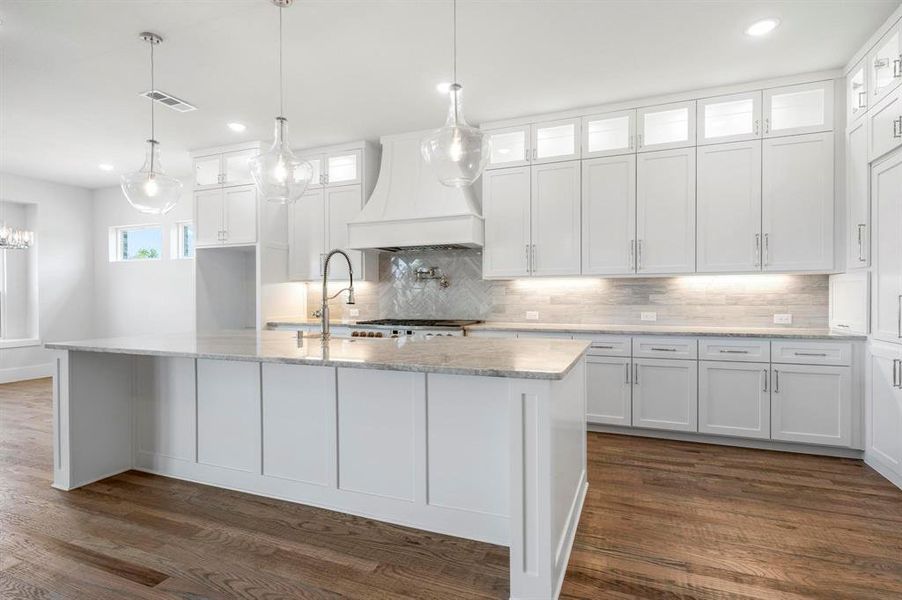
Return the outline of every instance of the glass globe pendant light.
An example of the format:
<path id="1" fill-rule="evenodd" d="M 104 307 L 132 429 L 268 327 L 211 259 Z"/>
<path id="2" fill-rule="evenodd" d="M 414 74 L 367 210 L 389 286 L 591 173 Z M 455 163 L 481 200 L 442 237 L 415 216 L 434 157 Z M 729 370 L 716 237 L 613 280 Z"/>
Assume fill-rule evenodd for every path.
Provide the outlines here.
<path id="1" fill-rule="evenodd" d="M 275 120 L 274 141 L 269 150 L 251 159 L 250 164 L 252 175 L 259 192 L 267 201 L 280 204 L 289 204 L 295 202 L 306 190 L 313 176 L 313 167 L 308 161 L 298 158 L 291 150 L 287 127 L 287 120 L 284 116 L 284 103 L 282 21 L 282 10 L 291 5 L 293 0 L 271 0 L 279 9 L 279 63 L 280 115 Z"/>
<path id="2" fill-rule="evenodd" d="M 482 131 L 468 124 L 463 115 L 461 100 L 462 87 L 457 81 L 456 49 L 457 45 L 457 0 L 453 0 L 452 39 L 452 82 L 449 87 L 449 107 L 447 119 L 444 126 L 428 135 L 421 141 L 421 152 L 424 159 L 434 170 L 440 182 L 449 187 L 465 187 L 470 185 L 480 176 L 486 165 L 490 154 L 490 140 Z"/>
<path id="3" fill-rule="evenodd" d="M 158 215 L 168 213 L 177 203 L 183 186 L 179 180 L 165 174 L 161 165 L 159 143 L 155 138 L 155 100 L 151 99 L 151 138 L 147 140 L 146 161 L 138 171 L 121 176 L 121 188 L 128 202 L 137 210 L 142 213 Z M 148 32 L 143 32 L 138 36 L 150 45 L 151 91 L 156 92 L 154 77 L 154 47 L 162 42 L 161 36 Z"/>

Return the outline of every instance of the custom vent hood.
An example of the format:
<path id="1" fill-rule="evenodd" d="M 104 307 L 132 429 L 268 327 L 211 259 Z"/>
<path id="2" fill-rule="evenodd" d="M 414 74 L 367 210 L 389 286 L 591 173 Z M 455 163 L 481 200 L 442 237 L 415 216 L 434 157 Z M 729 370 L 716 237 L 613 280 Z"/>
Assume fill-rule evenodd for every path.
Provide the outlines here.
<path id="1" fill-rule="evenodd" d="M 409 133 L 381 137 L 382 151 L 380 173 L 372 195 L 359 215 L 348 224 L 349 248 L 359 250 L 379 250 L 395 252 L 400 250 L 436 248 L 476 248 L 484 246 L 484 224 L 479 205 L 471 188 L 455 188 L 443 186 L 421 156 L 420 143 L 428 131 Z"/>

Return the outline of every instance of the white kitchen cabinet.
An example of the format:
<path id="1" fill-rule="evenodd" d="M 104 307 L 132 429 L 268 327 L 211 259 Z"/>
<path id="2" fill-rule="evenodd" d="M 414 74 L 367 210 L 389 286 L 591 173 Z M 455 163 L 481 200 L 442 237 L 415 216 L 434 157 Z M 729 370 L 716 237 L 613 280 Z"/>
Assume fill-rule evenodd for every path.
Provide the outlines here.
<path id="1" fill-rule="evenodd" d="M 259 473 L 261 468 L 261 428 L 260 363 L 250 362 L 198 359 L 196 364 L 197 430 L 197 463 L 251 473 Z"/>
<path id="2" fill-rule="evenodd" d="M 531 170 L 529 166 L 486 171 L 483 175 L 483 214 L 485 221 L 485 243 L 483 251 L 483 277 L 513 277 L 529 275 L 530 263 L 531 225 L 530 221 L 531 199 Z"/>
<path id="3" fill-rule="evenodd" d="M 255 186 L 248 185 L 235 187 L 222 187 L 194 192 L 195 209 L 196 247 L 254 244 L 257 240 L 257 196 Z"/>
<path id="4" fill-rule="evenodd" d="M 834 195 L 833 158 L 834 146 L 832 133 L 819 133 L 768 139 L 763 142 L 762 238 L 763 254 L 763 270 L 768 271 L 831 271 L 834 264 L 833 236 L 834 232 Z"/>
<path id="5" fill-rule="evenodd" d="M 878 103 L 873 104 L 866 118 L 868 122 L 868 142 L 869 146 L 868 157 L 872 162 L 887 153 L 902 145 L 902 87 L 899 87 L 884 97 Z"/>
<path id="6" fill-rule="evenodd" d="M 556 163 L 535 165 L 531 170 L 531 274 L 539 276 L 546 275 L 579 275 L 581 250 L 580 239 L 580 179 L 581 165 L 579 160 Z"/>
<path id="7" fill-rule="evenodd" d="M 902 347 L 877 342 L 870 345 L 868 355 L 868 386 L 866 404 L 866 427 L 865 458 L 868 463 L 892 474 L 902 481 Z"/>
<path id="8" fill-rule="evenodd" d="M 868 89 L 868 70 L 866 66 L 867 59 L 863 58 L 848 74 L 846 80 L 846 89 L 847 123 L 850 124 L 864 115 L 867 111 L 869 98 Z"/>
<path id="9" fill-rule="evenodd" d="M 310 163 L 312 170 L 311 182 L 307 188 L 342 186 L 362 183 L 363 171 L 363 153 L 361 149 L 347 148 L 349 149 L 299 154 L 302 158 Z"/>
<path id="10" fill-rule="evenodd" d="M 865 335 L 869 334 L 869 320 L 868 315 L 869 307 L 870 273 L 866 270 L 857 270 L 846 273 L 831 275 L 829 279 L 829 327 L 838 331 Z"/>
<path id="11" fill-rule="evenodd" d="M 833 118 L 834 90 L 832 80 L 768 89 L 763 92 L 764 137 L 775 137 L 829 131 L 833 130 Z"/>
<path id="12" fill-rule="evenodd" d="M 696 219 L 696 149 L 692 147 L 642 154 L 637 159 L 637 245 L 636 254 L 637 272 L 643 274 L 665 274 L 690 273 L 695 271 Z"/>
<path id="13" fill-rule="evenodd" d="M 245 149 L 229 151 L 208 155 L 194 157 L 195 189 L 203 189 L 221 186 L 228 186 L 245 185 L 253 183 L 249 161 L 259 153 L 259 149 L 256 147 Z"/>
<path id="14" fill-rule="evenodd" d="M 531 129 L 529 125 L 492 130 L 485 132 L 491 142 L 491 153 L 485 169 L 492 169 L 528 165 L 532 156 L 530 144 L 531 140 Z"/>
<path id="15" fill-rule="evenodd" d="M 869 71 L 867 76 L 870 93 L 870 104 L 872 105 L 877 102 L 897 88 L 902 78 L 902 29 L 902 20 L 893 26 L 876 44 L 867 57 Z"/>
<path id="16" fill-rule="evenodd" d="M 696 101 L 688 101 L 641 108 L 637 112 L 638 138 L 637 151 L 642 152 L 695 146 L 696 140 Z"/>
<path id="17" fill-rule="evenodd" d="M 580 119 L 576 118 L 533 124 L 531 130 L 532 163 L 537 164 L 570 160 L 580 158 L 581 141 L 580 134 Z"/>
<path id="18" fill-rule="evenodd" d="M 697 141 L 698 145 L 732 142 L 757 139 L 761 137 L 761 119 L 762 93 L 758 91 L 702 99 L 697 101 L 697 120 L 698 128 Z"/>
<path id="19" fill-rule="evenodd" d="M 902 344 L 902 149 L 873 166 L 871 178 L 874 217 L 873 222 L 873 241 L 872 334 L 875 339 Z"/>
<path id="20" fill-rule="evenodd" d="M 766 439 L 770 438 L 770 410 L 769 367 L 768 363 L 700 361 L 699 369 L 698 431 L 704 433 Z"/>
<path id="21" fill-rule="evenodd" d="M 775 440 L 837 446 L 849 446 L 852 442 L 852 403 L 851 368 L 842 366 L 798 365 L 774 364 L 772 368 L 771 437 Z"/>
<path id="22" fill-rule="evenodd" d="M 698 413 L 697 409 L 698 391 L 698 363 L 694 360 L 681 360 L 633 358 L 632 423 L 636 427 L 682 431 L 698 431 Z"/>
<path id="23" fill-rule="evenodd" d="M 634 154 L 582 160 L 582 273 L 589 275 L 627 274 L 635 272 L 636 158 Z"/>
<path id="24" fill-rule="evenodd" d="M 863 119 L 852 123 L 846 131 L 846 195 L 847 211 L 846 270 L 865 269 L 869 266 L 870 246 L 870 223 L 868 137 L 868 123 Z"/>
<path id="25" fill-rule="evenodd" d="M 587 420 L 591 423 L 626 426 L 631 426 L 632 392 L 632 366 L 630 358 L 599 356 L 588 356 L 586 360 Z"/>
<path id="26" fill-rule="evenodd" d="M 635 153 L 636 119 L 636 110 L 628 110 L 583 117 L 582 122 L 582 159 Z"/>
<path id="27" fill-rule="evenodd" d="M 325 193 L 325 205 L 327 241 L 324 253 L 334 249 L 342 249 L 349 255 L 355 277 L 360 278 L 363 274 L 364 252 L 348 249 L 348 231 L 347 224 L 356 217 L 361 210 L 364 203 L 361 186 L 357 184 L 337 187 L 327 187 Z M 347 262 L 340 257 L 336 257 L 330 263 L 330 280 L 345 280 L 349 278 Z"/>
<path id="28" fill-rule="evenodd" d="M 697 196 L 697 271 L 706 273 L 723 272 L 752 272 L 760 270 L 761 244 L 761 140 L 753 140 L 699 147 L 697 158 L 698 191 Z"/>

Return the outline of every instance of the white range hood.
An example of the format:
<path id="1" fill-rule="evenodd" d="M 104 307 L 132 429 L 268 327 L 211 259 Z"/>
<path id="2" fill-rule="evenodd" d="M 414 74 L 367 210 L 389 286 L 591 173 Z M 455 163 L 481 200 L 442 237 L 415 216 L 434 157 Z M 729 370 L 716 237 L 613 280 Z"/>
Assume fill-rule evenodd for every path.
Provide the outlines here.
<path id="1" fill-rule="evenodd" d="M 359 215 L 348 224 L 349 244 L 350 249 L 397 251 L 405 249 L 444 248 L 475 248 L 484 246 L 484 224 L 479 205 L 471 188 L 453 188 L 442 185 L 420 154 L 420 142 L 428 130 L 382 137 L 381 167 L 377 183 L 370 198 Z"/>

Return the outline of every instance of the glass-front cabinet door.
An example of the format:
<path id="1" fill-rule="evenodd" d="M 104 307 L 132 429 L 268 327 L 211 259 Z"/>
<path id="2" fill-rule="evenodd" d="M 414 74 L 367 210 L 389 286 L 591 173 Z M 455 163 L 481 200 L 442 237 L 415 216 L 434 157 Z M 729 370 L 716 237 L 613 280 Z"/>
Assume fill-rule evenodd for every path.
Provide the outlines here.
<path id="1" fill-rule="evenodd" d="M 329 154 L 325 157 L 326 172 L 325 181 L 326 185 L 331 186 L 335 186 L 356 184 L 361 182 L 361 152 L 357 150 L 348 151 Z"/>
<path id="2" fill-rule="evenodd" d="M 530 125 L 514 127 L 487 131 L 491 141 L 491 152 L 486 168 L 490 169 L 528 165 L 531 156 L 530 145 Z"/>
<path id="3" fill-rule="evenodd" d="M 638 135 L 637 151 L 641 152 L 694 146 L 696 142 L 696 101 L 689 101 L 642 108 L 637 111 Z"/>
<path id="4" fill-rule="evenodd" d="M 698 145 L 718 143 L 753 140 L 761 137 L 761 109 L 762 95 L 760 91 L 702 99 L 697 102 Z"/>
<path id="5" fill-rule="evenodd" d="M 580 119 L 569 119 L 558 121 L 539 123 L 532 125 L 532 163 L 538 163 L 555 162 L 580 158 Z"/>
<path id="6" fill-rule="evenodd" d="M 222 181 L 223 185 L 242 185 L 254 183 L 251 173 L 250 160 L 260 152 L 255 149 L 223 153 L 222 158 Z"/>
<path id="7" fill-rule="evenodd" d="M 636 110 L 627 110 L 611 113 L 590 116 L 582 118 L 582 158 L 590 158 L 628 154 L 635 152 L 635 136 Z"/>
<path id="8" fill-rule="evenodd" d="M 323 166 L 324 164 L 324 156 L 320 154 L 314 154 L 310 155 L 300 155 L 300 157 L 307 161 L 311 166 L 312 172 L 311 179 L 307 189 L 323 187 L 325 179 Z"/>
<path id="9" fill-rule="evenodd" d="M 866 59 L 862 59 L 849 73 L 846 80 L 847 110 L 847 121 L 850 123 L 866 113 L 868 104 L 867 79 L 867 70 L 865 66 Z"/>
<path id="10" fill-rule="evenodd" d="M 220 181 L 221 169 L 221 155 L 217 154 L 212 156 L 198 157 L 194 159 L 194 172 L 195 180 L 194 185 L 195 189 L 214 187 L 221 185 Z"/>
<path id="11" fill-rule="evenodd" d="M 833 81 L 827 81 L 768 89 L 764 91 L 764 137 L 772 137 L 829 131 L 833 129 Z"/>
<path id="12" fill-rule="evenodd" d="M 870 87 L 871 105 L 885 96 L 897 86 L 902 80 L 902 30 L 902 23 L 896 25 L 889 31 L 884 36 L 876 45 L 868 56 L 869 70 L 868 81 Z"/>

